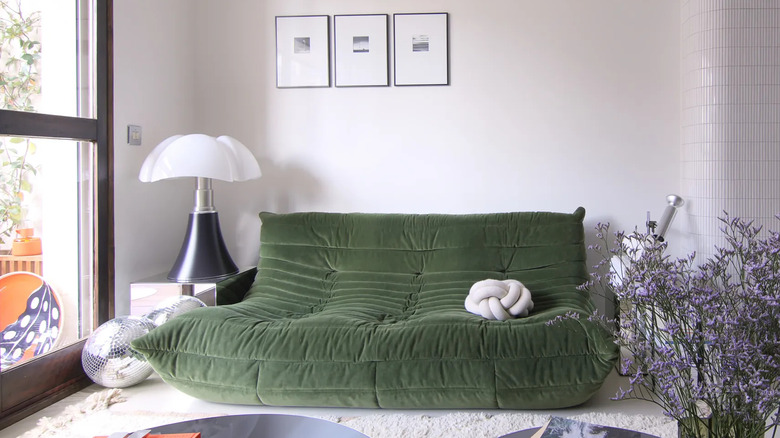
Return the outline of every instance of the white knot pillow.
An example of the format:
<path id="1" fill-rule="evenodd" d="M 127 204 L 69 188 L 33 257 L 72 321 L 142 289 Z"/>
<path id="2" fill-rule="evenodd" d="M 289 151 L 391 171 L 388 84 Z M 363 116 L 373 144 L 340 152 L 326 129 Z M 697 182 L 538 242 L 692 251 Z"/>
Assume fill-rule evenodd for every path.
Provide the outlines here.
<path id="1" fill-rule="evenodd" d="M 497 280 L 490 279 L 476 282 L 471 288 L 465 302 L 466 311 L 482 316 L 487 319 L 504 320 L 521 316 L 527 316 L 534 306 L 530 291 L 520 282 L 516 280 Z"/>

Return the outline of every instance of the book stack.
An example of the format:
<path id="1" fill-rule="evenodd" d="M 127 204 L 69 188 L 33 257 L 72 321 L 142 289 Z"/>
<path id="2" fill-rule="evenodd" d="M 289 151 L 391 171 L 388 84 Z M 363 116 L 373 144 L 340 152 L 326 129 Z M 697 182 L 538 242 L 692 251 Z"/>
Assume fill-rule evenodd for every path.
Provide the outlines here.
<path id="1" fill-rule="evenodd" d="M 149 429 L 140 431 L 129 433 L 123 432 L 119 432 L 106 436 L 97 436 L 93 438 L 201 438 L 201 433 L 187 433 L 165 434 L 151 434 Z"/>

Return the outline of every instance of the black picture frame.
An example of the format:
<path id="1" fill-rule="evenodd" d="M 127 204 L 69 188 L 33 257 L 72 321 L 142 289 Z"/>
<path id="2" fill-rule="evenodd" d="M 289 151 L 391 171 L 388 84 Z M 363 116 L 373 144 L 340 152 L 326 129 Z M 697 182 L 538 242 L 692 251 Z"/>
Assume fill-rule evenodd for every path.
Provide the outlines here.
<path id="1" fill-rule="evenodd" d="M 445 12 L 439 13 L 399 13 L 393 15 L 394 35 L 394 82 L 396 86 L 450 85 L 449 56 L 449 14 Z"/>
<path id="2" fill-rule="evenodd" d="M 363 14 L 359 15 L 334 15 L 334 47 L 335 87 L 356 87 L 389 86 L 389 20 L 389 14 Z"/>
<path id="3" fill-rule="evenodd" d="M 275 16 L 276 40 L 276 81 L 277 88 L 305 88 L 330 87 L 331 82 L 330 69 L 330 17 L 326 15 L 307 15 L 303 16 Z"/>

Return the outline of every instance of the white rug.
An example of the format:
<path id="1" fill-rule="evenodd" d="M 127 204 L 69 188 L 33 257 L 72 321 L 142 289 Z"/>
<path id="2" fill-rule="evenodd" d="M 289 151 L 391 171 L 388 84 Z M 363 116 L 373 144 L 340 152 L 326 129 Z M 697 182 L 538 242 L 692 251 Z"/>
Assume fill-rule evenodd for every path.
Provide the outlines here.
<path id="1" fill-rule="evenodd" d="M 518 413 L 492 414 L 464 412 L 446 414 L 439 416 L 396 414 L 373 414 L 362 416 L 318 417 L 339 423 L 359 431 L 372 438 L 420 437 L 435 438 L 494 438 L 512 432 L 542 425 L 549 417 L 545 415 Z M 119 431 L 132 431 L 170 423 L 215 416 L 215 413 L 136 412 L 113 411 L 107 408 L 112 404 L 124 401 L 121 390 L 111 389 L 93 394 L 82 403 L 68 407 L 62 416 L 55 418 L 42 418 L 35 429 L 26 433 L 22 438 L 90 438 L 97 435 L 105 435 Z M 574 416 L 570 418 L 598 424 L 637 430 L 664 438 L 677 438 L 676 423 L 668 418 L 653 416 L 592 413 Z"/>

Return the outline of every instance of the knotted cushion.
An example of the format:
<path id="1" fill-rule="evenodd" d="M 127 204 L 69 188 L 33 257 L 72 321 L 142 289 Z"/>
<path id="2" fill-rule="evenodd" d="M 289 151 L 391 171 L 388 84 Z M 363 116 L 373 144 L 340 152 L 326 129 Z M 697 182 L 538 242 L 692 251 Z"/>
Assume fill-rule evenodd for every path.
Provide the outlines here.
<path id="1" fill-rule="evenodd" d="M 519 281 L 510 279 L 501 281 L 501 280 L 488 279 L 474 283 L 465 301 L 465 308 L 470 312 L 482 316 L 487 319 L 504 320 L 521 316 L 526 317 L 534 306 L 530 291 Z"/>

